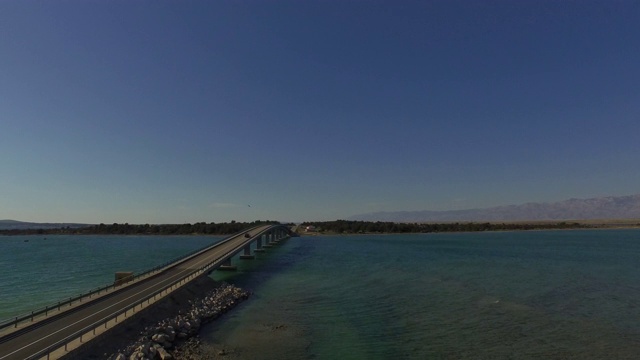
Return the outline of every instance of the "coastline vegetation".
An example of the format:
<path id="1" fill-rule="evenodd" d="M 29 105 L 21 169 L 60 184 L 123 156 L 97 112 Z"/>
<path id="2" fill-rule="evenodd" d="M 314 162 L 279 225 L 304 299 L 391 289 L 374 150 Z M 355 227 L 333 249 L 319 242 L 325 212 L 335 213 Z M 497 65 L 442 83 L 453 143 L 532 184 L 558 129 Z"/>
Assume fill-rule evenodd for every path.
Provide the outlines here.
<path id="1" fill-rule="evenodd" d="M 298 233 L 317 234 L 383 234 L 416 233 L 463 232 L 498 231 L 554 230 L 561 229 L 588 229 L 626 227 L 639 227 L 640 223 L 636 219 L 632 222 L 580 221 L 562 221 L 558 222 L 548 221 L 516 222 L 454 222 L 432 223 L 415 223 L 368 221 L 336 220 L 335 221 L 305 222 L 298 224 L 288 224 L 292 229 L 296 228 Z M 210 223 L 200 222 L 192 224 L 117 224 L 119 223 L 93 225 L 82 227 L 75 227 L 19 229 L 6 229 L 0 230 L 0 235 L 96 235 L 226 235 L 236 233 L 252 227 L 269 224 L 282 224 L 278 221 L 264 220 L 259 220 L 251 222 L 240 222 Z"/>
<path id="2" fill-rule="evenodd" d="M 459 232 L 498 231 L 535 230 L 570 229 L 586 229 L 598 227 L 593 225 L 575 222 L 559 222 L 555 223 L 549 222 L 525 223 L 493 223 L 485 222 L 481 223 L 473 222 L 435 223 L 408 223 L 359 221 L 339 220 L 334 221 L 318 222 L 304 222 L 298 227 L 304 231 L 312 228 L 314 233 L 354 234 L 415 233 Z"/>
<path id="3" fill-rule="evenodd" d="M 126 224 L 117 224 L 119 223 L 94 225 L 83 227 L 67 227 L 51 229 L 14 229 L 0 230 L 0 235 L 38 235 L 42 234 L 57 235 L 97 235 L 101 234 L 108 235 L 209 235 L 226 235 L 236 233 L 249 228 L 262 225 L 273 224 L 279 224 L 279 222 L 269 220 L 263 221 L 260 220 L 252 222 L 238 222 L 234 221 L 222 223 L 210 223 L 200 222 L 193 224 L 167 224 L 153 225 L 147 224 L 139 225 L 124 223 Z"/>

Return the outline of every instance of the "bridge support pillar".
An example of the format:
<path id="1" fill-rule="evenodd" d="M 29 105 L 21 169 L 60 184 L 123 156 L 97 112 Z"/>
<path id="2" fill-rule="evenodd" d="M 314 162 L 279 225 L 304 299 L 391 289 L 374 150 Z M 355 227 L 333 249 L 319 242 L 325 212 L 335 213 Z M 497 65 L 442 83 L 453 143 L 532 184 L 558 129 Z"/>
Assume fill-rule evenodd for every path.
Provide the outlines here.
<path id="1" fill-rule="evenodd" d="M 224 261 L 222 265 L 218 268 L 218 270 L 227 271 L 233 271 L 237 270 L 237 267 L 232 265 L 231 260 L 231 258 L 228 258 L 228 259 Z"/>
<path id="2" fill-rule="evenodd" d="M 267 243 L 262 247 L 269 248 L 273 246 L 273 232 L 271 232 L 267 234 L 266 235 Z"/>
<path id="3" fill-rule="evenodd" d="M 261 235 L 257 240 L 256 245 L 256 249 L 253 251 L 258 252 L 262 252 L 266 251 L 261 247 L 263 247 L 262 242 L 263 235 Z"/>
<path id="4" fill-rule="evenodd" d="M 255 256 L 251 254 L 250 245 L 251 244 L 244 246 L 244 252 L 241 256 L 240 254 L 240 259 L 254 259 L 255 257 Z"/>

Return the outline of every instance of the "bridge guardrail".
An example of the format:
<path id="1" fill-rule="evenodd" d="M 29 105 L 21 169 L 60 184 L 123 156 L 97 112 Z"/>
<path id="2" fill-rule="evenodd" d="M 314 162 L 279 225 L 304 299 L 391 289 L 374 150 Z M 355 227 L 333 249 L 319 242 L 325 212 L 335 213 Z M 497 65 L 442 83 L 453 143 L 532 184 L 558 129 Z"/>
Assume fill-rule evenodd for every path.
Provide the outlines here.
<path id="1" fill-rule="evenodd" d="M 199 268 L 199 269 L 188 274 L 175 281 L 131 306 L 127 307 L 124 312 L 121 310 L 106 319 L 103 319 L 88 326 L 76 332 L 48 347 L 28 357 L 26 360 L 31 360 L 40 359 L 46 355 L 48 360 L 51 353 L 63 347 L 67 350 L 67 345 L 78 338 L 82 343 L 82 337 L 92 331 L 95 336 L 95 330 L 103 325 L 106 328 L 109 322 L 115 319 L 116 323 L 118 317 L 124 314 L 125 316 L 129 310 L 134 310 L 138 306 L 142 307 L 145 301 L 149 304 L 151 297 L 155 299 L 158 295 L 173 289 L 177 285 L 181 286 L 185 283 L 205 274 L 207 270 L 213 267 L 218 263 L 222 263 L 228 257 L 226 255 L 217 258 L 208 264 Z M 229 241 L 238 234 L 233 235 L 215 244 Z M 240 249 L 246 245 L 235 247 L 233 251 Z M 253 228 L 242 232 L 251 231 Z"/>
<path id="2" fill-rule="evenodd" d="M 210 264 L 175 281 L 166 287 L 159 290 L 153 294 L 138 302 L 133 305 L 126 308 L 123 313 L 122 310 L 106 319 L 103 319 L 88 326 L 76 332 L 41 351 L 28 357 L 27 360 L 39 359 L 45 356 L 49 359 L 49 354 L 65 346 L 65 351 L 67 351 L 67 345 L 76 339 L 80 339 L 82 342 L 82 337 L 90 332 L 95 332 L 96 329 L 102 326 L 106 328 L 109 322 L 115 319 L 116 323 L 119 316 L 126 315 L 128 311 L 134 309 L 138 306 L 142 306 L 145 301 L 149 303 L 151 298 L 155 298 L 159 295 L 173 289 L 178 284 L 182 285 L 185 281 L 189 281 L 194 278 L 204 274 L 204 269 L 210 267 Z M 212 264 L 219 261 L 218 257 Z"/>
<path id="3" fill-rule="evenodd" d="M 43 314 L 47 316 L 49 311 L 59 310 L 64 306 L 72 306 L 74 302 L 82 302 L 82 298 L 90 298 L 94 295 L 99 295 L 102 291 L 106 291 L 111 288 L 115 290 L 118 287 L 124 288 L 131 282 L 159 271 L 170 265 L 184 260 L 196 254 L 228 241 L 239 234 L 235 233 L 211 245 L 193 251 L 185 255 L 176 258 L 137 275 L 133 277 L 125 283 L 119 285 L 111 284 L 97 288 L 68 299 L 58 301 L 58 303 L 36 310 L 34 310 L 29 313 L 6 319 L 0 321 L 0 330 L 7 328 L 11 326 L 17 327 L 19 323 L 29 320 L 32 323 L 34 318 Z M 258 227 L 258 226 L 244 230 L 242 232 L 250 231 Z"/>

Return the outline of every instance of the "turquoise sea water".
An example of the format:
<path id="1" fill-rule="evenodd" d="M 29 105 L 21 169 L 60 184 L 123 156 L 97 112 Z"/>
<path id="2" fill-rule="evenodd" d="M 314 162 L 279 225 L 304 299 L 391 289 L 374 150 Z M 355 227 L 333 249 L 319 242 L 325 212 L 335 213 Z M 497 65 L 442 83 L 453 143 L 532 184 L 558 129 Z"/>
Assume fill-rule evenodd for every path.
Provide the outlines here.
<path id="1" fill-rule="evenodd" d="M 361 236 L 324 236 L 292 238 L 252 260 L 236 260 L 240 270 L 234 273 L 215 272 L 214 278 L 231 282 L 254 291 L 250 299 L 222 318 L 204 328 L 201 337 L 206 345 L 227 349 L 234 358 L 253 359 L 636 359 L 640 350 L 640 230 L 594 230 L 590 231 L 557 231 Z M 33 238 L 26 244 L 21 237 L 0 237 L 0 310 L 9 317 L 17 309 L 61 293 L 63 288 L 72 295 L 113 280 L 114 271 L 145 269 L 212 242 L 210 237 L 50 237 L 46 240 Z"/>
<path id="2" fill-rule="evenodd" d="M 640 230 L 608 230 L 602 231 L 505 232 L 450 234 L 362 236 L 326 236 L 294 238 L 263 260 L 247 263 L 238 274 L 224 275 L 228 279 L 253 290 L 254 296 L 222 321 L 214 323 L 203 332 L 204 342 L 225 348 L 243 359 L 283 358 L 289 359 L 634 359 L 640 357 Z"/>
<path id="3" fill-rule="evenodd" d="M 0 321 L 38 309 L 103 286 L 113 283 L 115 271 L 131 271 L 138 274 L 212 243 L 219 241 L 221 237 L 179 236 L 153 237 L 143 236 L 60 236 L 41 235 L 37 236 L 0 236 Z"/>

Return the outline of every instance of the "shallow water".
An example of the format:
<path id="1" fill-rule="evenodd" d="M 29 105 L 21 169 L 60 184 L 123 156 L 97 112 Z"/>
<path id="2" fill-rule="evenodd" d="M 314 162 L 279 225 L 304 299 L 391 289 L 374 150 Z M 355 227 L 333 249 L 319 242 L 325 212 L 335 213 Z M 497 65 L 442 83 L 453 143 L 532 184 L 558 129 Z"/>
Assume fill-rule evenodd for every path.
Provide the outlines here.
<path id="1" fill-rule="evenodd" d="M 201 336 L 207 344 L 228 349 L 238 358 L 251 359 L 270 358 L 409 359 L 582 359 L 637 358 L 640 341 L 640 230 L 608 230 L 598 231 L 511 232 L 449 234 L 362 236 L 328 236 L 293 238 L 276 250 L 252 262 L 242 262 L 239 273 L 214 275 L 255 291 L 252 298 L 224 319 L 209 326 Z"/>

